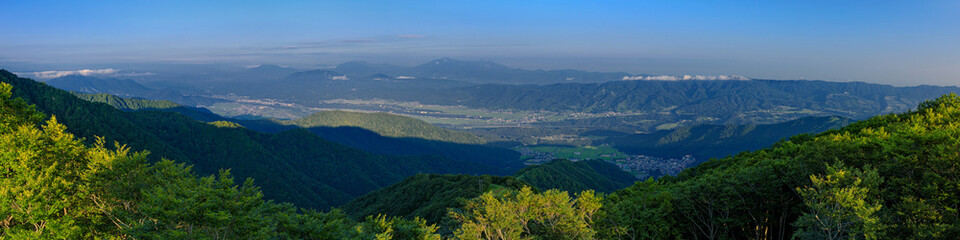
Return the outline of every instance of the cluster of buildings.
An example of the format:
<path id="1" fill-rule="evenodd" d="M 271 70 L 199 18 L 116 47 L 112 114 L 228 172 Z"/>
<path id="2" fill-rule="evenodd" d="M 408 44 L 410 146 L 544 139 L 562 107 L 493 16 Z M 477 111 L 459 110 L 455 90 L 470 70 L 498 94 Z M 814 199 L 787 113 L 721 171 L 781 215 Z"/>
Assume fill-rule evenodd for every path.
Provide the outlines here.
<path id="1" fill-rule="evenodd" d="M 687 168 L 693 166 L 696 162 L 696 158 L 691 155 L 685 155 L 679 158 L 666 158 L 643 155 L 632 155 L 628 156 L 616 155 L 601 155 L 606 161 L 616 165 L 623 170 L 634 175 L 639 179 L 645 179 L 651 177 L 659 177 L 669 175 L 675 175 Z M 526 147 L 515 148 L 526 160 L 525 165 L 536 165 L 546 163 L 557 158 L 555 154 L 546 152 L 536 151 Z M 571 158 L 570 161 L 578 161 L 582 159 Z"/>
<path id="2" fill-rule="evenodd" d="M 541 164 L 546 163 L 557 158 L 554 154 L 551 153 L 532 150 L 526 147 L 521 147 L 514 149 L 518 152 L 527 160 L 523 163 L 526 165 L 537 165 Z"/>
<path id="3" fill-rule="evenodd" d="M 658 177 L 668 175 L 675 175 L 685 169 L 692 166 L 697 160 L 691 155 L 686 155 L 679 158 L 664 158 L 642 155 L 634 155 L 624 159 L 619 159 L 612 161 L 612 162 L 625 171 L 630 173 L 640 179 L 645 179 L 651 177 Z"/>

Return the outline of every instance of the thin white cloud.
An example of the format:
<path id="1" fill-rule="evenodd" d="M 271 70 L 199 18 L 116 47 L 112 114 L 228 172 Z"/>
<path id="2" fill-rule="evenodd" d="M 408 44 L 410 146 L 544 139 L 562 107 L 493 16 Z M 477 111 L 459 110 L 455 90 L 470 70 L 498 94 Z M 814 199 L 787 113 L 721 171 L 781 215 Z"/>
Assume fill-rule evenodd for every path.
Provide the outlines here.
<path id="1" fill-rule="evenodd" d="M 114 74 L 111 76 L 120 77 L 132 77 L 149 76 L 156 75 L 156 73 L 149 72 L 137 73 L 131 72 L 129 73 L 122 73 Z"/>
<path id="2" fill-rule="evenodd" d="M 681 76 L 665 75 L 659 75 L 657 76 L 625 76 L 620 80 L 643 80 L 666 81 L 695 80 L 750 80 L 750 78 L 738 75 L 685 75 Z"/>
<path id="3" fill-rule="evenodd" d="M 349 80 L 349 78 L 345 75 L 341 75 L 343 76 L 334 76 L 330 78 L 333 80 Z"/>
<path id="4" fill-rule="evenodd" d="M 126 72 L 122 72 L 118 70 L 109 68 L 107 69 L 83 69 L 79 70 L 57 71 L 43 71 L 39 72 L 17 73 L 20 75 L 26 75 L 31 76 L 35 78 L 47 79 L 56 78 L 73 75 L 88 76 L 99 76 L 122 77 L 127 77 L 146 76 L 155 75 L 155 73 L 146 72 L 144 73 Z"/>
<path id="5" fill-rule="evenodd" d="M 374 39 L 342 39 L 344 40 L 340 40 L 340 42 L 347 43 L 364 43 L 375 42 L 378 40 Z"/>

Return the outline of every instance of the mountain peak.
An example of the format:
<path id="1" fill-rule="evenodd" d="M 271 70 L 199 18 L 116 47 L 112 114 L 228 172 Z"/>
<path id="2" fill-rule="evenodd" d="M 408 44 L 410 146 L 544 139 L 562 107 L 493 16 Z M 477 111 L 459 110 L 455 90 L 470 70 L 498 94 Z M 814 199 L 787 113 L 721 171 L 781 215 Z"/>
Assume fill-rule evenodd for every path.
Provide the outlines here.
<path id="1" fill-rule="evenodd" d="M 344 74 L 334 71 L 328 70 L 313 70 L 309 71 L 297 72 L 293 73 L 288 76 L 287 79 L 321 79 L 342 80 L 349 80 Z"/>
<path id="2" fill-rule="evenodd" d="M 78 74 L 68 74 L 70 75 L 65 75 L 60 77 L 48 79 L 44 82 L 53 80 L 58 81 L 85 81 L 96 80 L 100 80 L 100 78 L 93 77 L 89 76 L 85 76 Z"/>
<path id="3" fill-rule="evenodd" d="M 248 69 L 253 70 L 284 70 L 289 69 L 291 68 L 283 67 L 278 65 L 272 64 L 260 64 L 255 67 L 251 67 Z"/>
<path id="4" fill-rule="evenodd" d="M 360 75 L 383 74 L 396 74 L 402 71 L 403 67 L 382 63 L 373 63 L 365 61 L 348 61 L 350 62 L 345 62 L 338 65 L 333 70 L 350 75 Z"/>

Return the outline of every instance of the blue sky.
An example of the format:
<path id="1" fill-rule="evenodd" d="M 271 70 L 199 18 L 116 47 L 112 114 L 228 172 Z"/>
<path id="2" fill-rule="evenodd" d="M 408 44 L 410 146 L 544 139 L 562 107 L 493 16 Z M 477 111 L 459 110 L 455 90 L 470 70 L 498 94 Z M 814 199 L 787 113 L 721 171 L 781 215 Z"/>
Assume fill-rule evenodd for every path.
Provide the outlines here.
<path id="1" fill-rule="evenodd" d="M 91 65 L 106 66 L 115 63 L 207 63 L 251 64 L 270 63 L 309 68 L 355 60 L 413 65 L 441 57 L 490 60 L 517 67 L 548 69 L 570 68 L 603 71 L 623 71 L 639 74 L 736 74 L 757 78 L 859 81 L 904 85 L 928 84 L 960 86 L 960 1 L 47 1 L 6 1 L 0 24 L 5 36 L 0 38 L 0 63 L 29 63 L 56 69 Z"/>

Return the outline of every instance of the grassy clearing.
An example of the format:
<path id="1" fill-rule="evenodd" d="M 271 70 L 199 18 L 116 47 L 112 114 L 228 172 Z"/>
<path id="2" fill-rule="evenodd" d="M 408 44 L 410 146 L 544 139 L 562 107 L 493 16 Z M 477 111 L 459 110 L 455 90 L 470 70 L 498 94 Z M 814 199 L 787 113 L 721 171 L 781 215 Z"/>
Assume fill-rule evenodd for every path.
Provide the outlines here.
<path id="1" fill-rule="evenodd" d="M 554 154 L 555 157 L 570 159 L 595 159 L 612 160 L 626 158 L 627 154 L 621 152 L 616 149 L 609 146 L 590 146 L 576 147 L 554 146 L 532 146 L 528 148 L 535 151 L 550 153 Z"/>

